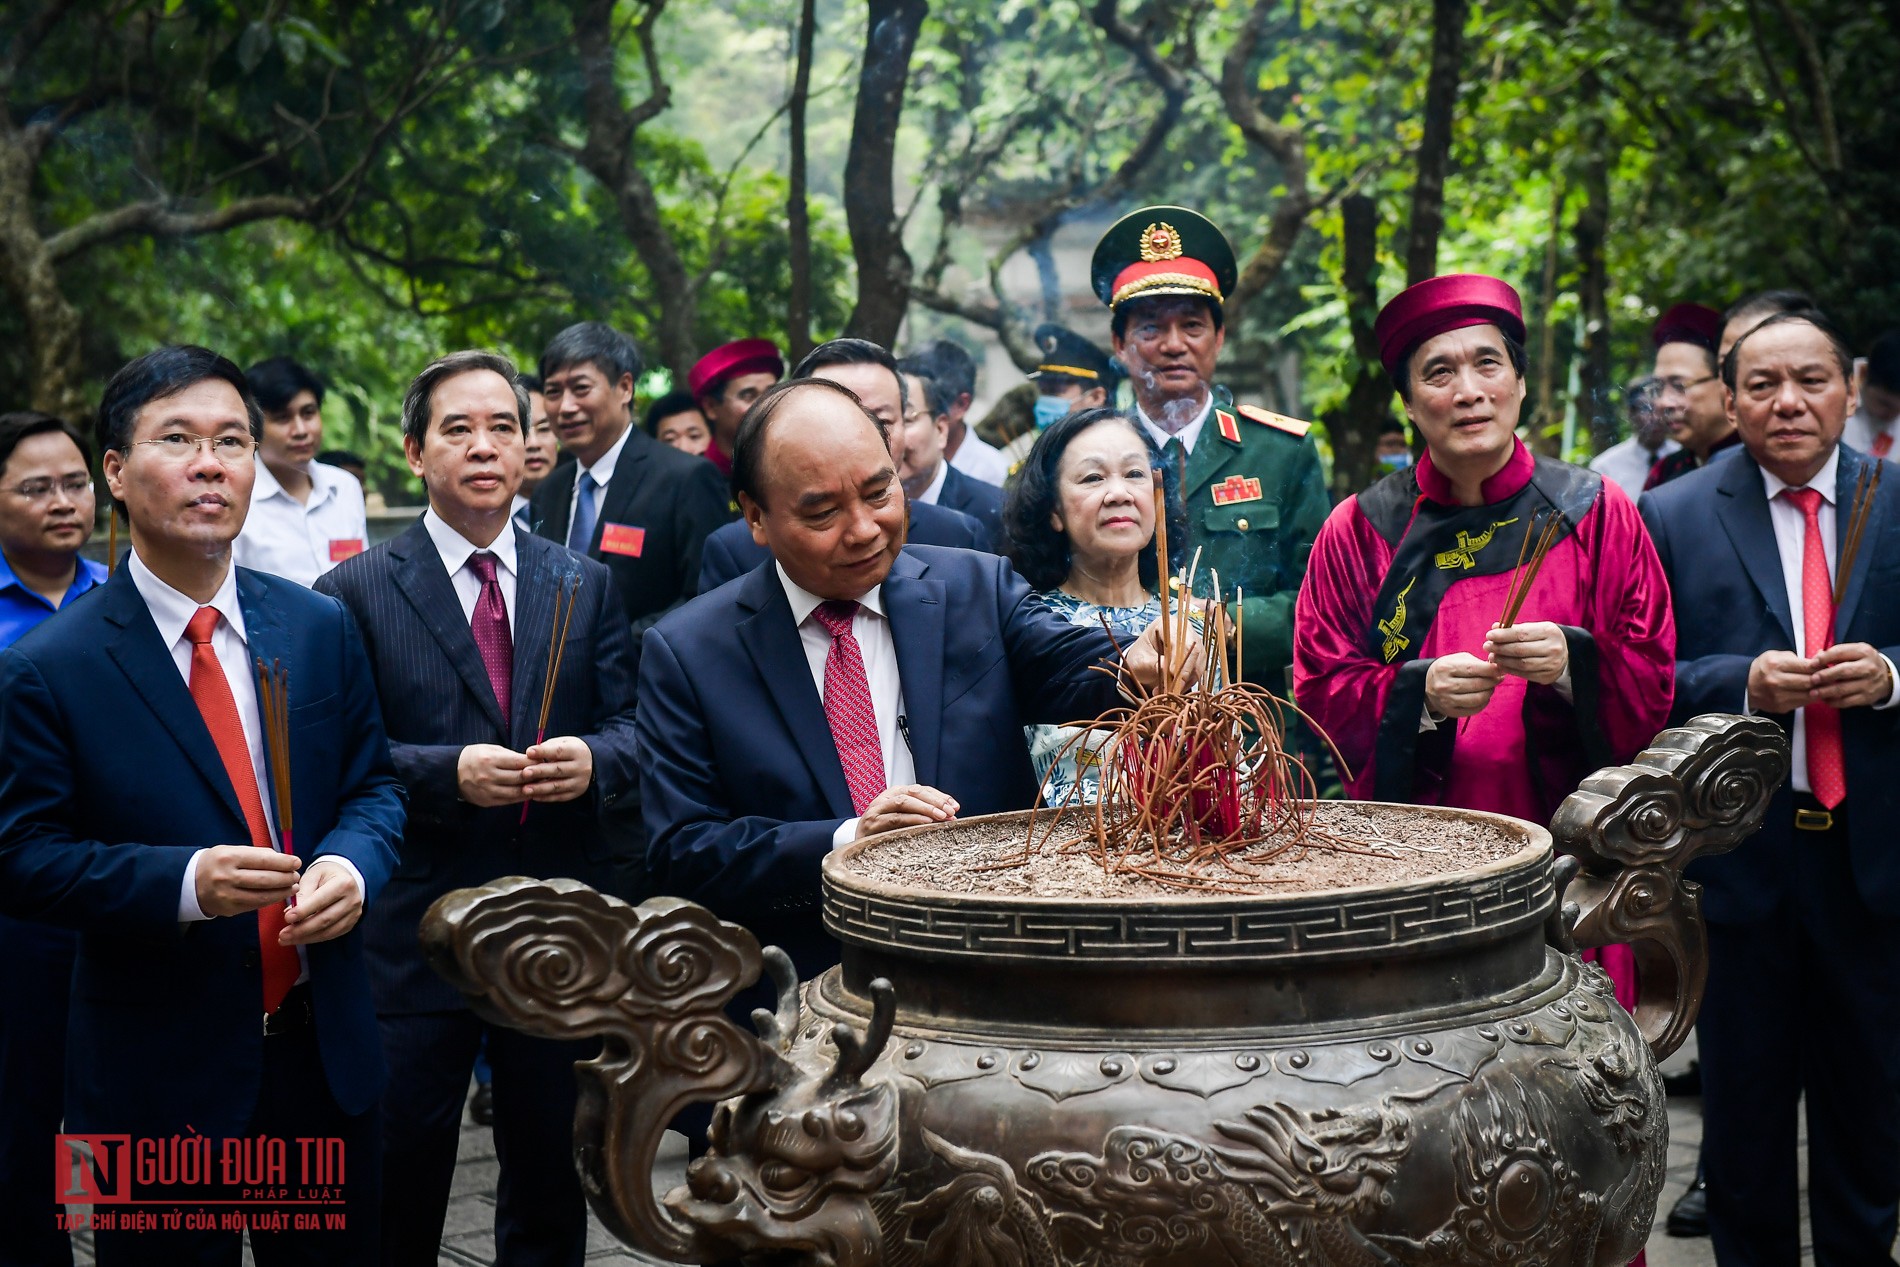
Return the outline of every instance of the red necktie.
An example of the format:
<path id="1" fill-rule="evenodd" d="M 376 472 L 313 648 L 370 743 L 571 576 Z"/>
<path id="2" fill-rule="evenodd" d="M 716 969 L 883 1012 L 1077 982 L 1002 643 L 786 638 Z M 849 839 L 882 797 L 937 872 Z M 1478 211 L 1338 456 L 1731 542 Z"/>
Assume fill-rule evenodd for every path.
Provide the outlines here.
<path id="1" fill-rule="evenodd" d="M 510 717 L 513 646 L 506 608 L 497 579 L 497 558 L 493 553 L 479 552 L 470 556 L 469 564 L 481 581 L 481 590 L 471 616 L 471 630 L 482 658 L 504 722 L 504 733 L 508 728 L 505 720 Z"/>
<path id="2" fill-rule="evenodd" d="M 1834 613 L 1832 586 L 1817 514 L 1823 495 L 1813 488 L 1787 489 L 1781 495 L 1803 512 L 1806 524 L 1803 558 L 1804 629 L 1802 654 L 1810 660 L 1832 644 Z M 1845 797 L 1844 760 L 1840 717 L 1835 707 L 1818 701 L 1807 704 L 1804 710 L 1807 772 L 1811 792 L 1828 810 L 1837 807 Z"/>
<path id="3" fill-rule="evenodd" d="M 252 847 L 275 849 L 265 815 L 247 742 L 232 691 L 210 641 L 221 615 L 215 608 L 200 607 L 188 623 L 185 634 L 192 645 L 189 691 L 203 718 L 235 792 L 246 821 Z M 278 938 L 285 925 L 285 905 L 273 903 L 257 911 L 263 975 L 263 1008 L 266 1016 L 276 1011 L 301 973 L 297 949 L 280 944 Z"/>
<path id="4" fill-rule="evenodd" d="M 1894 438 L 1891 432 L 1883 431 L 1872 439 L 1871 451 L 1873 456 L 1883 459 L 1887 458 L 1893 447 Z"/>
<path id="5" fill-rule="evenodd" d="M 851 629 L 859 605 L 856 601 L 834 600 L 821 603 L 813 614 L 833 639 L 826 658 L 824 677 L 824 708 L 836 749 L 845 774 L 855 813 L 861 816 L 871 801 L 886 788 L 885 765 L 866 671 L 860 647 Z"/>

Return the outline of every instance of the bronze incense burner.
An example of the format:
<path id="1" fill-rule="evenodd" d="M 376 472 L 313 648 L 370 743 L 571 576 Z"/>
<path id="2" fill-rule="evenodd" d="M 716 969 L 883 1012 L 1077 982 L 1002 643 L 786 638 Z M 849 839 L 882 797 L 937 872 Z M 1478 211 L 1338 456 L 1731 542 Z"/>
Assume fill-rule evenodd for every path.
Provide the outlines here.
<path id="1" fill-rule="evenodd" d="M 844 964 L 799 987 L 784 956 L 696 905 L 660 897 L 634 908 L 570 881 L 507 880 L 443 897 L 423 923 L 430 959 L 489 1017 L 549 1037 L 603 1036 L 604 1054 L 582 1065 L 575 1157 L 594 1208 L 615 1233 L 652 1254 L 689 1263 L 739 1258 L 848 1267 L 897 1264 L 1305 1267 L 1489 1264 L 1619 1267 L 1643 1248 L 1663 1181 L 1667 1126 L 1657 1063 L 1688 1035 L 1704 981 L 1704 936 L 1687 861 L 1731 848 L 1755 830 L 1788 765 L 1786 739 L 1766 720 L 1711 715 L 1664 733 L 1630 765 L 1599 771 L 1565 802 L 1550 827 L 1438 808 L 1412 813 L 1500 825 L 1522 839 L 1514 855 L 1421 883 L 1303 892 L 1083 901 L 954 894 L 869 883 L 836 854 L 825 865 L 825 918 L 844 947 Z M 717 1099 L 711 1149 L 661 1202 L 650 1182 L 660 1132 L 682 1107 Z M 1624 942 L 1636 945 L 1644 985 L 1633 1018 L 1577 948 Z M 777 1014 L 754 1013 L 755 1034 L 727 1018 L 725 1004 L 766 971 L 780 986 Z"/>

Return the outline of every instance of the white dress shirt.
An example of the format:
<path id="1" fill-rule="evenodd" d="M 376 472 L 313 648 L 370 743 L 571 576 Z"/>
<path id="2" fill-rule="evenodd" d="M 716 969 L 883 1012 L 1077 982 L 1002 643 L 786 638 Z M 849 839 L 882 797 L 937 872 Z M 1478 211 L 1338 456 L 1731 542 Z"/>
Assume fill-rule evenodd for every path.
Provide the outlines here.
<path id="1" fill-rule="evenodd" d="M 506 521 L 494 541 L 486 547 L 476 546 L 445 522 L 432 506 L 423 515 L 423 524 L 442 561 L 458 599 L 465 620 L 471 622 L 483 583 L 469 562 L 473 555 L 484 550 L 495 555 L 498 561 L 496 576 L 512 635 L 515 623 L 517 576 L 516 538 L 513 520 Z"/>
<path id="2" fill-rule="evenodd" d="M 1008 464 L 1001 451 L 980 439 L 968 425 L 954 455 L 947 462 L 966 475 L 999 488 L 1007 481 L 1009 470 Z"/>
<path id="3" fill-rule="evenodd" d="M 1801 655 L 1811 659 L 1818 649 L 1806 648 L 1803 571 L 1807 524 L 1803 511 L 1779 494 L 1792 487 L 1764 468 L 1762 472 L 1788 604 L 1792 629 Z M 1839 453 L 1838 446 L 1807 486 L 1822 494 L 1816 515 L 1831 582 L 1834 578 L 1837 559 L 1835 494 Z M 1807 770 L 1805 732 L 1805 709 L 1797 709 L 1794 714 L 1791 755 L 1791 786 L 1798 792 L 1811 792 Z M 1900 679 L 1895 679 L 1895 687 L 1885 702 L 1874 706 L 1880 709 L 1893 708 L 1900 700 Z M 1895 674 L 1894 665 L 1884 657 L 1891 679 Z M 1754 713 L 1745 696 L 1743 712 Z"/>
<path id="4" fill-rule="evenodd" d="M 1672 439 L 1665 438 L 1659 447 L 1653 450 L 1643 447 L 1635 437 L 1629 437 L 1605 450 L 1589 463 L 1589 469 L 1617 484 L 1634 500 L 1642 493 L 1649 473 L 1656 461 L 1679 450 L 1680 445 Z"/>
<path id="5" fill-rule="evenodd" d="M 571 534 L 583 485 L 582 474 L 591 474 L 598 487 L 595 496 L 595 533 L 599 532 L 606 488 L 613 478 L 619 457 L 624 449 L 635 425 L 630 423 L 616 442 L 594 463 L 577 471 L 571 491 L 567 526 Z"/>
<path id="6" fill-rule="evenodd" d="M 1158 449 L 1164 449 L 1170 438 L 1178 440 L 1186 454 L 1191 454 L 1206 421 L 1212 412 L 1214 403 L 1211 391 L 1207 400 L 1197 417 L 1177 432 L 1171 433 L 1150 418 L 1137 405 L 1136 416 Z"/>
<path id="7" fill-rule="evenodd" d="M 934 505 L 938 503 L 942 491 L 947 481 L 947 475 L 951 465 L 949 462 L 940 460 L 935 475 L 927 488 L 912 501 Z"/>
<path id="8" fill-rule="evenodd" d="M 250 655 L 243 614 L 237 597 L 235 568 L 228 568 L 223 582 L 209 602 L 202 604 L 165 583 L 150 570 L 134 548 L 128 555 L 133 584 L 146 604 L 160 638 L 189 689 L 192 649 L 185 630 L 201 606 L 215 607 L 221 617 L 212 634 L 211 645 L 230 689 L 242 726 L 268 830 L 276 833 L 275 817 L 265 756 L 254 666 Z M 196 898 L 195 876 L 202 849 L 191 855 L 181 885 L 178 920 L 182 923 L 209 919 Z M 361 873 L 350 860 L 339 855 L 326 855 L 325 860 L 341 864 L 357 885 L 359 894 L 366 892 Z M 308 977 L 306 961 L 298 981 Z M 300 962 L 304 962 L 304 947 L 298 946 Z"/>
<path id="9" fill-rule="evenodd" d="M 886 788 L 916 783 L 915 765 L 907 736 L 902 687 L 892 632 L 882 604 L 881 585 L 862 596 L 851 628 L 863 659 L 883 757 Z M 822 703 L 826 662 L 833 642 L 829 631 L 812 614 L 824 600 L 800 587 L 787 574 L 782 564 L 774 564 L 789 602 L 805 655 Z M 846 819 L 833 834 L 834 850 L 855 840 L 860 819 Z"/>
<path id="10" fill-rule="evenodd" d="M 367 543 L 366 509 L 362 486 L 350 472 L 318 462 L 309 463 L 312 485 L 307 502 L 299 502 L 287 492 L 261 459 L 255 459 L 255 485 L 243 529 L 233 545 L 233 559 L 238 565 L 280 576 L 306 586 L 343 559 L 364 549 Z"/>

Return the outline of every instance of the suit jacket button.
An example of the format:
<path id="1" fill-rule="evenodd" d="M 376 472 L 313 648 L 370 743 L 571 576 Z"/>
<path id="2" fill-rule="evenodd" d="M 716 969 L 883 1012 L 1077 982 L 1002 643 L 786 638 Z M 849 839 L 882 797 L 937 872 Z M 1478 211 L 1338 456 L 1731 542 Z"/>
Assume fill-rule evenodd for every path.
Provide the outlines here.
<path id="1" fill-rule="evenodd" d="M 260 967 L 260 951 L 255 948 L 244 950 L 241 959 L 242 964 L 246 969 Z"/>
<path id="2" fill-rule="evenodd" d="M 1243 517 L 1236 520 L 1236 528 L 1240 531 L 1244 532 L 1249 530 L 1249 520 Z"/>

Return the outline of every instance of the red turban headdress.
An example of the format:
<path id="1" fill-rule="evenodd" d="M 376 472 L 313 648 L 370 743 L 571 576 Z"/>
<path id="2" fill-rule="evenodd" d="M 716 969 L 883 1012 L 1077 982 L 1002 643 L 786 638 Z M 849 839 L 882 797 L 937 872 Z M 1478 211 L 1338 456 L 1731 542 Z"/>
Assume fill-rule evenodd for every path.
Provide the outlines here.
<path id="1" fill-rule="evenodd" d="M 717 347 L 700 358 L 689 371 L 686 384 L 688 391 L 697 398 L 729 379 L 744 374 L 765 372 L 781 378 L 785 371 L 784 363 L 774 343 L 767 339 L 756 338 L 733 341 Z"/>
<path id="2" fill-rule="evenodd" d="M 1520 345 L 1525 341 L 1526 331 L 1520 297 L 1513 287 L 1498 278 L 1474 274 L 1452 274 L 1429 279 L 1407 288 L 1389 302 L 1379 314 L 1373 327 L 1382 362 L 1388 374 L 1396 378 L 1407 357 L 1426 340 L 1448 331 L 1481 324 L 1495 324 Z"/>

